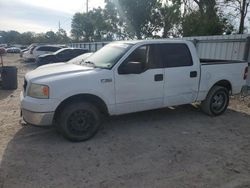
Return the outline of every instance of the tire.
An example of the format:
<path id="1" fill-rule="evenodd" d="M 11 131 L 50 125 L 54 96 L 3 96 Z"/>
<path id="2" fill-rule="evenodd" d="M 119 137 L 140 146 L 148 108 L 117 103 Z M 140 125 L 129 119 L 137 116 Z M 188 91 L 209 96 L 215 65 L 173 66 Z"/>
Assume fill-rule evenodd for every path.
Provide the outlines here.
<path id="1" fill-rule="evenodd" d="M 229 91 L 224 87 L 219 86 L 215 86 L 213 87 L 212 87 L 208 94 L 206 98 L 201 104 L 201 108 L 203 112 L 211 116 L 217 116 L 223 114 L 227 108 L 229 103 Z"/>
<path id="2" fill-rule="evenodd" d="M 57 128 L 60 133 L 67 139 L 71 141 L 75 141 L 76 142 L 89 140 L 91 138 L 97 133 L 100 126 L 100 113 L 98 109 L 93 105 L 85 102 L 72 102 L 72 103 L 65 106 L 59 115 Z"/>

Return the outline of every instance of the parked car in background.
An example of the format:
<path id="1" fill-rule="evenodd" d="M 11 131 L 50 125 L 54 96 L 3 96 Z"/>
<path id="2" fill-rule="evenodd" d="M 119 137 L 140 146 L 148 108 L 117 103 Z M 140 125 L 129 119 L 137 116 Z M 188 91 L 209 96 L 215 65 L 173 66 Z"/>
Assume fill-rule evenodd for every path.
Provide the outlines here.
<path id="1" fill-rule="evenodd" d="M 28 46 L 22 46 L 20 47 L 21 51 L 25 49 L 27 49 Z"/>
<path id="2" fill-rule="evenodd" d="M 28 50 L 23 53 L 23 57 L 25 61 L 35 61 L 36 58 L 41 55 L 55 52 L 62 48 L 61 46 L 53 45 L 35 45 L 33 46 Z"/>
<path id="3" fill-rule="evenodd" d="M 2 47 L 0 47 L 0 54 L 3 55 L 7 53 L 6 48 Z M 1 65 L 1 61 L 0 63 Z"/>
<path id="4" fill-rule="evenodd" d="M 61 62 L 54 64 L 48 64 L 38 67 L 39 68 L 44 67 L 57 66 L 57 65 L 59 66 L 67 64 L 71 64 L 80 65 L 85 64 L 85 59 L 87 62 L 87 58 L 91 56 L 93 53 L 93 52 L 89 53 L 86 53 L 76 57 L 67 62 Z"/>
<path id="5" fill-rule="evenodd" d="M 21 51 L 21 49 L 16 47 L 9 47 L 11 48 L 7 48 L 6 51 L 8 53 L 20 53 Z"/>
<path id="6" fill-rule="evenodd" d="M 22 49 L 20 53 L 20 57 L 23 57 L 23 53 L 29 50 L 33 47 L 39 45 L 34 43 L 30 45 L 24 49 Z"/>
<path id="7" fill-rule="evenodd" d="M 86 53 L 76 57 L 67 62 L 67 63 L 78 64 L 84 63 L 84 62 L 87 58 L 93 54 L 91 51 L 90 53 Z"/>
<path id="8" fill-rule="evenodd" d="M 0 44 L 0 47 L 7 48 L 9 46 L 6 44 Z"/>
<path id="9" fill-rule="evenodd" d="M 64 48 L 54 52 L 56 53 L 40 55 L 36 60 L 37 67 L 38 66 L 39 66 L 52 63 L 65 62 L 71 60 L 71 59 L 76 57 L 80 55 L 88 52 L 88 50 L 87 49 L 77 48 Z"/>

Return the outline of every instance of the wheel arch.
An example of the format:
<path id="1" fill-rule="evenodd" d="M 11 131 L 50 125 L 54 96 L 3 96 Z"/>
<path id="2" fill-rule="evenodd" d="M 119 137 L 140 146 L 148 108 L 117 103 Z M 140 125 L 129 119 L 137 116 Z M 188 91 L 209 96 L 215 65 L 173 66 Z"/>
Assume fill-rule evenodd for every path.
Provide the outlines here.
<path id="1" fill-rule="evenodd" d="M 105 102 L 99 97 L 95 95 L 91 94 L 77 94 L 72 96 L 71 96 L 63 100 L 57 107 L 55 111 L 54 120 L 56 120 L 56 119 L 62 110 L 65 106 L 72 102 L 79 101 L 85 101 L 90 103 L 94 105 L 99 109 L 101 113 L 105 115 L 109 115 L 108 107 L 107 106 Z"/>
<path id="2" fill-rule="evenodd" d="M 231 82 L 225 79 L 222 79 L 217 81 L 211 86 L 207 86 L 208 88 L 209 89 L 205 91 L 207 92 L 205 92 L 200 96 L 199 97 L 200 101 L 202 101 L 206 99 L 209 93 L 212 89 L 213 88 L 216 86 L 220 86 L 226 88 L 228 91 L 230 96 L 232 93 L 232 88 L 233 90 Z"/>
<path id="3" fill-rule="evenodd" d="M 209 91 L 215 86 L 220 86 L 226 88 L 229 92 L 230 94 L 232 91 L 232 83 L 231 85 L 230 81 L 224 79 L 224 80 L 217 81 L 210 89 Z"/>

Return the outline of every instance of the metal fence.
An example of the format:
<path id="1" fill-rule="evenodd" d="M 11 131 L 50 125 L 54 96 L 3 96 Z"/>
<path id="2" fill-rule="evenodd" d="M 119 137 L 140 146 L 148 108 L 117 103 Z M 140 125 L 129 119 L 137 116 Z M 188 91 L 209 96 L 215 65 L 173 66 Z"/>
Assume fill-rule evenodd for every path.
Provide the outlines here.
<path id="1" fill-rule="evenodd" d="M 107 44 L 111 42 L 93 42 L 89 43 L 71 43 L 67 45 L 74 48 L 85 48 L 92 52 L 94 52 L 98 50 Z"/>
<path id="2" fill-rule="evenodd" d="M 250 62 L 250 50 L 249 52 L 250 35 L 244 34 L 242 35 L 226 35 L 210 36 L 188 37 L 178 38 L 181 40 L 188 40 L 193 41 L 197 49 L 198 54 L 200 58 L 216 59 L 231 60 L 249 60 Z M 110 42 L 94 42 L 90 43 L 73 43 L 69 44 L 69 46 L 79 48 L 86 48 L 93 52 L 94 52 L 101 48 L 105 45 L 109 43 Z"/>
<path id="3" fill-rule="evenodd" d="M 198 54 L 200 58 L 214 59 L 231 60 L 250 60 L 249 57 L 249 41 L 250 35 L 245 34 L 243 35 L 227 35 L 213 36 L 191 37 L 185 37 L 182 39 L 193 41 L 196 46 Z"/>
<path id="4" fill-rule="evenodd" d="M 249 62 L 250 62 L 250 35 L 246 34 L 241 34 L 243 35 L 228 35 L 208 36 L 188 37 L 178 38 L 181 40 L 188 40 L 192 41 L 195 45 L 197 50 L 198 55 L 200 58 L 209 59 L 236 60 L 245 60 Z M 82 48 L 86 48 L 93 52 L 94 52 L 101 48 L 105 45 L 109 43 L 110 42 L 94 42 L 90 43 L 72 43 L 68 45 L 72 47 Z M 248 81 L 247 80 L 249 86 L 250 84 L 250 74 L 249 72 Z"/>

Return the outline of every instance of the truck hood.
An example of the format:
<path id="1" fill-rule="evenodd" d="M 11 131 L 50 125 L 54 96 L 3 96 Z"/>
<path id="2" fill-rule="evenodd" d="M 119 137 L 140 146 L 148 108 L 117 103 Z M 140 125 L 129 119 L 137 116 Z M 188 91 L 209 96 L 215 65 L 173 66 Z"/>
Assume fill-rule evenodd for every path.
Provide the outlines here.
<path id="1" fill-rule="evenodd" d="M 79 65 L 63 63 L 57 63 L 55 64 L 51 64 L 42 66 L 26 74 L 25 78 L 28 80 L 30 80 L 54 76 L 65 74 L 76 73 L 91 70 L 95 69 L 92 67 L 88 67 Z"/>

